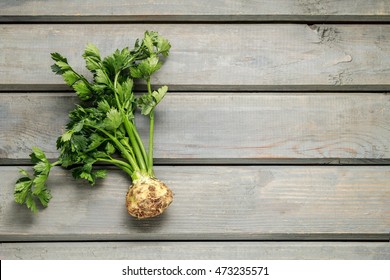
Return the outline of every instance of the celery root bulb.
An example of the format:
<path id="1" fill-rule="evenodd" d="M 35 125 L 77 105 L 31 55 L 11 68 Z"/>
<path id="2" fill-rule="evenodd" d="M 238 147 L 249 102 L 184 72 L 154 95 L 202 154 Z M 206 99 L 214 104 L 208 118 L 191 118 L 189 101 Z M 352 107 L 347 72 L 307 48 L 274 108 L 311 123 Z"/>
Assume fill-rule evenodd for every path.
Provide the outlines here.
<path id="1" fill-rule="evenodd" d="M 150 218 L 158 215 L 162 213 L 171 203 L 173 199 L 173 193 L 164 183 L 157 179 L 153 178 L 146 177 L 142 177 L 139 179 L 134 180 L 127 193 L 126 198 L 126 205 L 128 212 L 130 215 L 139 219 Z"/>

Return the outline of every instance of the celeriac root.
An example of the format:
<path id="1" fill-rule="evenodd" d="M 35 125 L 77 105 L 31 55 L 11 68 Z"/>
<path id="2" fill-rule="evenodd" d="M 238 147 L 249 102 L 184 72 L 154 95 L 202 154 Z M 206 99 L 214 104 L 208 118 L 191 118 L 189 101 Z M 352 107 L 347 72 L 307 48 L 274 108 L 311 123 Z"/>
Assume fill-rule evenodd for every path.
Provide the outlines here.
<path id="1" fill-rule="evenodd" d="M 126 197 L 126 205 L 128 212 L 130 215 L 139 219 L 150 218 L 159 215 L 172 203 L 173 199 L 173 194 L 171 190 L 161 181 L 155 178 L 145 177 L 141 177 L 140 179 L 136 179 L 129 188 Z"/>

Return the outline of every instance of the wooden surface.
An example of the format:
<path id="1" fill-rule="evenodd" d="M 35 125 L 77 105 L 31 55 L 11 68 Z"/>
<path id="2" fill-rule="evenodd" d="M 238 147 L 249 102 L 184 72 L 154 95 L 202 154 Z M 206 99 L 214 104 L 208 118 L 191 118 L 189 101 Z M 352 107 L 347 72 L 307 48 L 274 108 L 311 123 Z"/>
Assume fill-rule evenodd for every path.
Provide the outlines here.
<path id="1" fill-rule="evenodd" d="M 349 163 L 365 163 L 369 160 L 382 160 L 387 163 L 390 158 L 390 95 L 380 93 L 210 93 L 175 92 L 169 94 L 156 110 L 155 155 L 159 163 L 208 163 L 212 160 L 219 160 L 219 163 L 245 163 L 250 160 L 254 163 L 294 163 L 304 159 L 306 163 L 338 163 L 342 161 Z M 9 131 L 0 135 L 0 162 L 11 163 L 18 161 L 28 162 L 31 146 L 40 146 L 52 159 L 58 155 L 55 144 L 57 137 L 63 133 L 68 113 L 79 99 L 70 93 L 1 93 L 0 98 L 0 131 Z M 146 141 L 148 129 L 147 121 L 143 118 L 139 125 Z"/>
<path id="2" fill-rule="evenodd" d="M 205 0 L 192 1 L 186 0 L 157 0 L 152 1 L 118 0 L 113 3 L 101 0 L 86 0 L 82 1 L 74 0 L 53 0 L 44 2 L 36 0 L 24 1 L 2 0 L 0 4 L 0 20 L 4 22 L 25 21 L 153 21 L 303 21 L 307 20 L 328 21 L 384 21 L 389 20 L 390 10 L 390 3 L 386 0 L 345 0 L 341 1 L 335 0 L 322 1 L 314 0 L 276 0 L 272 1 L 258 0 L 217 0 L 212 2 Z"/>
<path id="3" fill-rule="evenodd" d="M 304 260 L 319 260 L 340 259 L 363 260 L 390 260 L 390 244 L 379 242 L 296 242 L 104 242 L 70 242 L 64 243 L 53 242 L 49 243 L 0 243 L 0 259 L 77 259 L 86 259 L 99 260 L 108 258 L 117 260 L 124 259 L 138 259 L 141 251 L 143 260 L 172 260 L 205 259 L 218 260 L 224 259 L 239 260 L 268 260 L 272 259 L 279 260 L 299 259 Z"/>
<path id="4" fill-rule="evenodd" d="M 171 90 L 224 90 L 235 91 L 252 90 L 256 91 L 263 90 L 387 90 L 390 84 L 389 54 L 390 50 L 390 26 L 385 24 L 338 25 L 306 24 L 163 24 L 37 24 L 31 25 L 12 24 L 0 26 L 0 53 L 2 54 L 0 62 L 0 86 L 2 90 L 51 90 L 66 89 L 61 77 L 54 77 L 50 67 L 52 63 L 49 53 L 56 51 L 67 57 L 76 70 L 83 72 L 85 68 L 81 55 L 87 43 L 92 42 L 100 48 L 103 56 L 119 48 L 134 44 L 135 39 L 142 36 L 144 30 L 156 30 L 169 39 L 173 47 L 171 53 L 164 66 L 164 71 L 159 71 L 153 79 L 155 84 L 167 84 Z"/>
<path id="5" fill-rule="evenodd" d="M 390 259 L 390 96 L 390 2 L 386 0 L 326 0 L 179 1 L 151 0 L 141 1 L 119 0 L 114 3 L 98 0 L 0 1 L 0 259 Z M 48 182 L 54 195 L 50 207 L 35 215 L 13 201 L 13 189 L 18 167 L 26 164 L 31 145 L 41 146 L 51 159 L 56 157 L 55 140 L 63 131 L 68 112 L 77 100 L 60 78 L 51 72 L 50 52 L 61 52 L 79 72 L 86 73 L 81 55 L 87 42 L 95 43 L 105 56 L 115 49 L 133 45 L 146 29 L 158 31 L 172 43 L 171 54 L 153 81 L 154 86 L 167 84 L 171 91 L 157 109 L 155 142 L 156 174 L 174 190 L 175 201 L 164 215 L 150 220 L 138 221 L 127 215 L 123 200 L 130 181 L 124 174 L 111 167 L 109 177 L 94 187 L 75 181 L 66 170 L 55 167 Z M 148 129 L 146 121 L 138 121 L 143 137 Z M 137 90 L 144 90 L 146 86 L 138 85 Z"/>
<path id="6" fill-rule="evenodd" d="M 386 166 L 324 166 L 320 167 L 296 166 L 259 166 L 255 167 L 199 166 L 166 166 L 156 168 L 156 175 L 173 189 L 175 201 L 164 215 L 150 220 L 136 220 L 128 215 L 125 206 L 125 195 L 130 181 L 124 173 L 113 171 L 109 177 L 93 188 L 74 181 L 69 173 L 59 168 L 52 171 L 48 184 L 51 186 L 53 198 L 49 207 L 37 215 L 32 214 L 29 210 L 14 203 L 11 188 L 1 189 L 1 198 L 2 202 L 0 226 L 0 241 L 95 240 L 297 240 L 389 240 L 390 216 L 390 197 L 389 184 L 390 168 Z M 0 174 L 3 186 L 11 186 L 18 176 L 16 167 L 1 167 Z"/>

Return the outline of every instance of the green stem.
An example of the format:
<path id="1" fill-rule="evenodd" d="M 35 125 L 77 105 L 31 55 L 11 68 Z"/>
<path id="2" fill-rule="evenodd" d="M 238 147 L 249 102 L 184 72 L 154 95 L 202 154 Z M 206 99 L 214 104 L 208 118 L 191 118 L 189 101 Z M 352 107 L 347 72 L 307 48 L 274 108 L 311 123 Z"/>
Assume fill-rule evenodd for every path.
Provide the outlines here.
<path id="1" fill-rule="evenodd" d="M 117 91 L 117 85 L 118 79 L 120 72 L 119 70 L 118 73 L 116 73 L 114 80 L 114 88 L 113 88 L 116 101 L 118 109 L 122 112 L 123 111 L 122 108 L 119 98 Z"/>
<path id="2" fill-rule="evenodd" d="M 114 93 L 116 100 L 117 105 L 119 110 L 120 110 L 124 124 L 126 130 L 128 135 L 135 154 L 135 158 L 139 166 L 139 167 L 142 171 L 146 171 L 147 169 L 146 163 L 144 157 L 137 140 L 135 135 L 133 134 L 133 130 L 132 128 L 133 124 L 131 124 L 121 105 L 117 91 L 117 86 L 119 74 L 120 74 L 121 70 L 116 73 L 114 80 Z"/>
<path id="3" fill-rule="evenodd" d="M 133 131 L 132 126 L 134 126 L 128 119 L 126 116 L 124 119 L 124 125 L 128 135 L 135 154 L 135 156 L 140 167 L 140 168 L 142 171 L 146 171 L 147 169 L 145 161 L 143 155 L 139 146 L 136 138 Z"/>
<path id="4" fill-rule="evenodd" d="M 129 144 L 127 139 L 121 139 L 120 142 L 126 149 L 127 147 L 127 149 L 133 158 L 135 158 L 135 156 L 132 148 Z"/>
<path id="5" fill-rule="evenodd" d="M 132 124 L 131 128 L 132 127 L 135 138 L 139 146 L 144 160 L 147 165 L 147 156 L 145 148 L 141 138 L 139 134 L 135 125 L 136 124 Z"/>
<path id="6" fill-rule="evenodd" d="M 108 159 L 98 158 L 100 159 L 96 159 L 99 161 L 111 163 L 122 169 L 124 171 L 131 177 L 132 177 L 134 172 L 133 171 L 131 166 L 125 162 L 123 162 L 123 161 L 111 158 L 112 159 Z"/>
<path id="7" fill-rule="evenodd" d="M 119 149 L 124 157 L 128 160 L 134 171 L 140 171 L 140 167 L 138 165 L 136 161 L 129 153 L 125 147 L 120 143 L 118 139 L 105 130 L 104 129 L 93 126 L 94 125 L 84 124 L 92 128 L 96 129 L 100 131 L 112 140 Z"/>
<path id="8" fill-rule="evenodd" d="M 148 94 L 151 95 L 152 93 L 151 86 L 151 82 L 150 77 L 146 79 L 147 84 Z"/>
<path id="9" fill-rule="evenodd" d="M 139 171 L 140 169 L 140 168 L 135 160 L 129 153 L 127 150 L 115 137 L 108 133 L 109 134 L 106 134 L 117 146 L 121 151 L 121 152 L 124 156 L 129 162 L 131 166 L 132 166 L 134 171 Z M 103 131 L 101 132 L 105 133 L 107 132 Z"/>
<path id="10" fill-rule="evenodd" d="M 149 139 L 148 156 L 148 174 L 153 177 L 154 177 L 153 164 L 153 150 L 154 142 L 153 144 L 154 138 L 154 110 L 152 110 L 149 115 L 150 119 Z M 149 95 L 152 95 L 151 82 L 150 77 L 146 79 L 148 92 Z"/>
<path id="11" fill-rule="evenodd" d="M 150 116 L 150 124 L 149 139 L 148 158 L 148 174 L 153 177 L 154 177 L 153 164 L 153 150 L 154 142 L 153 144 L 154 138 L 154 111 L 152 110 L 149 116 Z"/>
<path id="12" fill-rule="evenodd" d="M 55 162 L 54 162 L 50 164 L 52 168 L 53 167 L 59 165 L 63 164 L 62 163 L 61 161 L 57 161 Z"/>

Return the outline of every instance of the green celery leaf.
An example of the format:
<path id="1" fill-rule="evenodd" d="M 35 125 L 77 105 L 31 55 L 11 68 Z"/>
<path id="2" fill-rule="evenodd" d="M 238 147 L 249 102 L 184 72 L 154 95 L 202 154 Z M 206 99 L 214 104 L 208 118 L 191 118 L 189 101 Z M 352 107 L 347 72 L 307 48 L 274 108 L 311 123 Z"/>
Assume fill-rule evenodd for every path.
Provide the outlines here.
<path id="1" fill-rule="evenodd" d="M 107 100 L 103 100 L 99 102 L 98 103 L 98 109 L 106 114 L 111 108 L 110 105 Z"/>
<path id="2" fill-rule="evenodd" d="M 83 128 L 84 124 L 84 121 L 79 121 L 81 122 L 76 123 L 73 127 L 72 129 L 74 133 L 80 132 Z"/>
<path id="3" fill-rule="evenodd" d="M 103 62 L 104 70 L 105 68 L 107 74 L 112 78 L 121 70 L 127 67 L 128 67 L 129 62 L 130 64 L 132 60 L 131 52 L 127 47 L 121 50 L 121 51 L 117 49 L 113 54 L 104 58 Z"/>
<path id="4" fill-rule="evenodd" d="M 97 69 L 96 71 L 95 78 L 96 83 L 101 84 L 103 84 L 109 86 L 111 85 L 111 81 L 105 72 L 101 69 Z"/>
<path id="5" fill-rule="evenodd" d="M 97 61 L 96 58 L 90 57 L 86 57 L 85 60 L 86 64 L 86 68 L 91 71 L 95 71 L 99 69 L 101 69 L 102 65 L 101 67 L 100 61 Z"/>
<path id="6" fill-rule="evenodd" d="M 84 52 L 83 57 L 94 57 L 100 60 L 100 53 L 98 49 L 94 44 L 90 43 L 88 43 L 86 47 Z"/>
<path id="7" fill-rule="evenodd" d="M 145 115 L 149 115 L 151 111 L 152 111 L 156 104 L 156 103 L 153 97 L 147 94 L 140 96 L 137 100 L 137 105 L 141 111 L 141 114 Z"/>
<path id="8" fill-rule="evenodd" d="M 81 153 L 86 149 L 88 145 L 88 141 L 86 137 L 82 135 L 74 134 L 71 139 L 70 141 L 72 146 L 72 150 L 76 152 Z"/>
<path id="9" fill-rule="evenodd" d="M 56 63 L 51 66 L 52 71 L 56 74 L 61 75 L 65 72 L 65 71 L 62 66 L 63 65 L 67 65 L 67 59 L 58 53 L 56 51 L 55 53 L 51 53 L 51 57 Z M 58 65 L 57 62 L 61 62 L 64 63 L 59 65 Z"/>
<path id="10" fill-rule="evenodd" d="M 93 152 L 92 155 L 95 159 L 100 159 L 98 158 L 106 159 L 110 157 L 104 152 L 102 151 L 95 151 L 97 152 Z"/>
<path id="11" fill-rule="evenodd" d="M 66 71 L 62 74 L 62 75 L 67 85 L 71 86 L 80 79 L 78 75 L 74 72 L 70 70 Z"/>
<path id="12" fill-rule="evenodd" d="M 127 101 L 127 100 L 131 100 L 134 99 L 133 90 L 132 92 L 133 86 L 133 80 L 129 78 L 127 78 L 123 83 L 119 83 L 117 86 L 117 90 L 121 103 L 123 103 Z"/>
<path id="13" fill-rule="evenodd" d="M 143 78 L 147 78 L 151 76 L 154 73 L 159 70 L 162 64 L 157 56 L 151 56 L 153 57 L 149 57 L 141 62 L 138 66 L 138 69 L 141 71 Z"/>
<path id="14" fill-rule="evenodd" d="M 86 100 L 90 99 L 91 97 L 92 92 L 91 91 L 87 84 L 84 81 L 80 80 L 79 81 L 72 85 L 73 88 L 76 92 L 80 99 L 85 101 Z"/>
<path id="15" fill-rule="evenodd" d="M 154 53 L 161 54 L 166 57 L 169 53 L 171 46 L 168 40 L 157 33 L 159 32 L 151 31 L 146 31 L 145 34 L 143 42 L 144 44 L 147 48 L 150 54 Z M 155 46 L 157 49 L 156 51 L 154 48 Z"/>
<path id="16" fill-rule="evenodd" d="M 64 74 L 65 72 L 66 71 L 71 70 L 71 69 L 70 65 L 66 62 L 62 61 L 57 61 L 55 64 L 61 69 Z"/>
<path id="17" fill-rule="evenodd" d="M 154 53 L 154 47 L 152 38 L 147 31 L 146 33 L 145 31 L 143 42 L 144 44 L 147 48 L 150 54 L 153 53 Z"/>
<path id="18" fill-rule="evenodd" d="M 52 197 L 52 196 L 49 190 L 45 189 L 43 189 L 37 196 L 42 205 L 42 206 L 47 207 L 49 202 Z"/>
<path id="19" fill-rule="evenodd" d="M 73 178 L 78 179 L 82 178 L 80 176 L 80 175 L 83 171 L 82 166 L 79 166 L 71 169 L 71 173 L 73 177 Z"/>
<path id="20" fill-rule="evenodd" d="M 83 170 L 84 171 L 90 173 L 92 172 L 93 165 L 96 161 L 95 159 L 88 157 L 90 158 L 85 159 L 85 163 L 82 168 Z"/>
<path id="21" fill-rule="evenodd" d="M 94 134 L 91 134 L 90 139 L 91 142 L 90 143 L 88 146 L 88 150 L 93 150 L 97 149 L 100 145 L 106 141 L 107 139 L 96 133 L 92 133 Z"/>
<path id="22" fill-rule="evenodd" d="M 151 95 L 147 94 L 145 94 L 141 96 L 137 99 L 137 104 L 139 109 L 141 109 L 141 114 L 145 115 L 149 115 L 163 98 L 166 95 L 168 88 L 167 86 L 163 86 L 156 91 L 153 91 Z"/>
<path id="23" fill-rule="evenodd" d="M 80 158 L 77 154 L 77 153 L 72 152 L 67 149 L 63 149 L 62 151 L 61 149 L 61 153 L 59 158 L 62 164 L 61 165 L 66 168 L 67 167 L 71 166 L 80 162 Z"/>
<path id="24" fill-rule="evenodd" d="M 54 65 L 51 65 L 52 72 L 53 72 L 58 75 L 62 75 L 64 71 L 62 71 L 62 69 L 58 66 L 56 64 L 52 64 Z"/>
<path id="25" fill-rule="evenodd" d="M 42 161 L 35 164 L 33 168 L 36 173 L 43 173 L 47 174 L 50 171 L 51 167 L 50 163 L 47 161 Z"/>
<path id="26" fill-rule="evenodd" d="M 40 148 L 36 147 L 32 147 L 33 153 L 33 154 L 37 159 L 42 160 L 47 160 L 47 159 L 44 153 Z"/>
<path id="27" fill-rule="evenodd" d="M 122 117 L 120 113 L 117 109 L 113 108 L 112 107 L 108 113 L 107 111 L 107 116 L 102 123 L 103 128 L 108 129 L 106 130 L 112 131 L 116 130 L 122 123 Z"/>
<path id="28" fill-rule="evenodd" d="M 45 208 L 48 204 L 48 203 L 51 198 L 49 191 L 45 187 L 45 182 L 47 178 L 49 171 L 50 167 L 49 169 L 45 170 L 46 174 L 40 173 L 31 180 L 29 176 L 20 178 L 16 181 L 14 193 L 14 201 L 20 204 L 25 204 L 32 212 L 36 213 L 38 210 L 36 200 L 39 200 Z M 23 175 L 28 175 L 27 171 L 23 170 Z M 35 170 L 40 169 L 34 167 Z M 40 165 L 44 162 L 40 162 L 39 165 Z M 34 191 L 31 190 L 34 188 Z"/>
<path id="29" fill-rule="evenodd" d="M 157 42 L 157 46 L 158 52 L 162 54 L 165 58 L 166 57 L 169 55 L 169 51 L 171 47 L 171 46 L 168 40 L 161 36 L 158 36 Z"/>
<path id="30" fill-rule="evenodd" d="M 70 140 L 74 132 L 72 131 L 74 130 L 69 130 L 65 132 L 61 137 L 61 141 L 66 142 Z"/>
<path id="31" fill-rule="evenodd" d="M 117 54 L 118 53 L 114 53 L 115 60 L 116 64 L 116 68 L 115 69 L 117 73 L 119 71 L 126 67 L 128 63 L 131 58 L 130 49 L 129 51 L 128 47 L 125 47 Z"/>
<path id="32" fill-rule="evenodd" d="M 48 174 L 41 173 L 35 177 L 33 181 L 34 187 L 34 189 L 32 193 L 35 195 L 37 195 L 43 191 L 46 187 L 46 181 L 48 177 Z"/>
<path id="33" fill-rule="evenodd" d="M 93 175 L 91 173 L 85 172 L 84 171 L 80 173 L 79 178 L 87 180 L 92 186 L 95 182 Z"/>
<path id="34" fill-rule="evenodd" d="M 105 88 L 106 90 L 107 86 L 103 84 L 95 84 L 97 83 L 94 84 L 91 86 L 94 92 L 98 95 L 103 95 L 105 92 Z"/>
<path id="35" fill-rule="evenodd" d="M 60 54 L 56 52 L 52 53 L 51 52 L 51 57 L 54 61 L 58 62 L 56 61 L 61 61 L 67 63 L 67 59 Z"/>
<path id="36" fill-rule="evenodd" d="M 116 150 L 114 146 L 109 142 L 108 142 L 105 148 L 106 153 L 109 155 L 113 154 L 113 152 L 114 154 Z"/>
<path id="37" fill-rule="evenodd" d="M 97 47 L 91 43 L 88 43 L 85 49 L 83 56 L 86 62 L 86 68 L 93 72 L 97 70 L 102 68 L 101 60 L 99 51 Z"/>
<path id="38" fill-rule="evenodd" d="M 107 170 L 99 169 L 101 170 L 97 170 L 94 174 L 96 177 L 97 178 L 106 178 L 107 174 Z"/>
<path id="39" fill-rule="evenodd" d="M 162 64 L 163 63 L 159 62 L 159 58 L 158 56 L 153 54 L 153 55 L 143 60 L 135 67 L 130 68 L 130 74 L 132 78 L 137 78 L 148 79 L 153 74 L 161 68 Z"/>
<path id="40" fill-rule="evenodd" d="M 162 86 L 162 87 L 157 90 L 158 91 L 154 91 L 153 90 L 152 95 L 155 100 L 157 104 L 156 105 L 163 99 L 166 94 L 168 90 L 168 87 L 166 86 Z"/>
<path id="41" fill-rule="evenodd" d="M 43 151 L 37 147 L 32 147 L 33 152 L 30 154 L 30 158 L 32 163 L 36 164 L 42 161 L 48 162 L 47 161 L 47 159 Z"/>
<path id="42" fill-rule="evenodd" d="M 23 175 L 28 178 L 30 177 L 27 171 L 21 168 L 19 168 L 19 172 L 22 176 Z"/>
<path id="43" fill-rule="evenodd" d="M 130 70 L 131 77 L 136 78 L 134 79 L 138 79 L 143 78 L 143 74 L 140 69 L 139 69 L 135 67 L 131 67 Z"/>
<path id="44" fill-rule="evenodd" d="M 91 159 L 93 158 L 89 158 L 85 160 L 88 161 L 83 166 L 79 166 L 72 169 L 72 176 L 76 179 L 84 179 L 88 181 L 91 185 L 94 185 L 97 178 L 103 178 L 104 173 L 100 172 L 98 173 L 98 177 L 95 171 L 94 173 L 92 167 L 93 163 L 97 160 Z"/>
<path id="45" fill-rule="evenodd" d="M 26 202 L 25 202 L 27 206 L 33 213 L 37 213 L 38 211 L 36 203 L 34 200 L 34 199 L 31 193 L 28 193 L 27 197 Z"/>
<path id="46" fill-rule="evenodd" d="M 24 204 L 27 198 L 28 193 L 31 191 L 32 185 L 33 183 L 31 179 L 26 177 L 22 177 L 17 181 L 15 185 L 14 196 L 15 202 L 16 202 L 20 204 Z"/>

